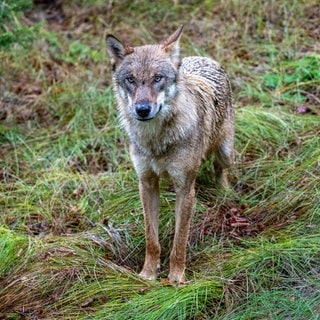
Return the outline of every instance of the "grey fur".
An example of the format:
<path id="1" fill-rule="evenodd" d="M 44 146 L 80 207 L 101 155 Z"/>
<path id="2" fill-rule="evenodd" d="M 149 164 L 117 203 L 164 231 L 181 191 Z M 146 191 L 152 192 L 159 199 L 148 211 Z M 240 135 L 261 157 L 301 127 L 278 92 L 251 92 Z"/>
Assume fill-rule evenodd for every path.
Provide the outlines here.
<path id="1" fill-rule="evenodd" d="M 146 254 L 144 266 L 140 274 L 144 278 L 155 279 L 160 260 L 160 246 L 158 238 L 159 194 L 159 178 L 164 175 L 173 181 L 176 191 L 176 223 L 173 247 L 170 256 L 170 281 L 180 283 L 184 281 L 186 247 L 194 200 L 194 188 L 195 180 L 201 164 L 213 153 L 215 157 L 214 164 L 216 180 L 222 187 L 228 188 L 228 181 L 225 169 L 233 164 L 234 116 L 230 81 L 223 68 L 213 59 L 202 57 L 188 57 L 179 62 L 179 40 L 182 30 L 181 26 L 177 31 L 160 44 L 137 47 L 128 47 L 112 36 L 107 37 L 108 49 L 113 65 L 113 84 L 117 99 L 121 122 L 130 139 L 130 154 L 139 179 L 139 189 L 144 211 L 146 234 Z M 141 113 L 141 105 L 144 109 Z"/>

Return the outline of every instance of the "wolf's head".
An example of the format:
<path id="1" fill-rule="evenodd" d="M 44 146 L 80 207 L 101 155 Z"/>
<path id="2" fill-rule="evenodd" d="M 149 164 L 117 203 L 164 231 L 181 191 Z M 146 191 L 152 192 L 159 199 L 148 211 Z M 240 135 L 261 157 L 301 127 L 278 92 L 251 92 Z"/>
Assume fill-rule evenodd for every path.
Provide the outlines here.
<path id="1" fill-rule="evenodd" d="M 107 48 L 111 59 L 115 89 L 123 105 L 126 106 L 126 110 L 122 110 L 126 115 L 138 120 L 143 121 L 151 120 L 158 115 L 161 111 L 165 113 L 169 101 L 174 98 L 177 92 L 176 83 L 178 74 L 179 60 L 179 41 L 183 27 L 181 25 L 173 34 L 160 44 L 135 47 L 131 47 L 124 44 L 112 35 L 107 35 Z"/>

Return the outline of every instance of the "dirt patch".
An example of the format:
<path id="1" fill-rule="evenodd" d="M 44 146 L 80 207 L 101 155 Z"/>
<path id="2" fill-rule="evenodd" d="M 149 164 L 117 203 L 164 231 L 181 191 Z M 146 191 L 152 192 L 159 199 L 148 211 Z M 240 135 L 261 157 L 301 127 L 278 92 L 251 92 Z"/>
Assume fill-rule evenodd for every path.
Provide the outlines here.
<path id="1" fill-rule="evenodd" d="M 0 120 L 4 120 L 10 123 L 24 123 L 30 120 L 45 119 L 48 114 L 47 109 L 43 107 L 40 98 L 42 91 L 41 87 L 37 86 L 29 87 L 30 90 L 24 91 L 18 94 L 12 94 L 9 96 L 0 98 Z"/>
<path id="2" fill-rule="evenodd" d="M 252 214 L 245 214 L 248 209 L 246 205 L 240 205 L 232 202 L 228 203 L 227 202 L 222 206 L 209 207 L 204 213 L 196 214 L 196 217 L 199 222 L 195 223 L 191 228 L 190 233 L 190 243 L 196 243 L 203 242 L 206 237 L 216 237 L 214 236 L 233 239 L 240 240 L 246 237 L 256 236 L 259 233 L 263 232 L 266 227 L 264 221 L 267 213 L 263 211 Z"/>
<path id="3" fill-rule="evenodd" d="M 308 31 L 310 36 L 314 38 L 315 38 L 316 41 L 319 41 L 320 37 L 320 26 L 319 22 L 320 4 L 314 4 L 314 5 L 307 7 L 304 12 L 305 13 L 304 28 Z"/>

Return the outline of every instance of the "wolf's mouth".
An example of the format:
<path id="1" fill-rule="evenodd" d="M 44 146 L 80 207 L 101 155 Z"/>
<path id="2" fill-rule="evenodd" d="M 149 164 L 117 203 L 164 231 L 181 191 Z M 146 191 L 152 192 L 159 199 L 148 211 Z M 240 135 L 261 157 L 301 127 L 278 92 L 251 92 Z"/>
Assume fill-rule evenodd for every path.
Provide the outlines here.
<path id="1" fill-rule="evenodd" d="M 136 117 L 137 120 L 144 122 L 148 121 L 153 119 L 155 117 L 144 119 L 146 118 L 140 118 Z"/>

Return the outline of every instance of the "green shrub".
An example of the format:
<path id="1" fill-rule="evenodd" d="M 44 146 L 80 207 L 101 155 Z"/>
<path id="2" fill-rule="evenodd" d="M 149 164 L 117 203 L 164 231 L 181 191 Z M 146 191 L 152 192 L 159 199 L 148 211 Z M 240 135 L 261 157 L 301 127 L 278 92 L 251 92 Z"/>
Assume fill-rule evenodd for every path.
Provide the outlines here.
<path id="1" fill-rule="evenodd" d="M 16 43 L 25 46 L 31 43 L 34 38 L 35 33 L 38 29 L 38 26 L 28 27 L 22 26 L 19 20 L 19 13 L 32 7 L 32 0 L 2 0 L 0 3 L 0 48 L 3 47 L 8 48 L 11 44 Z"/>

